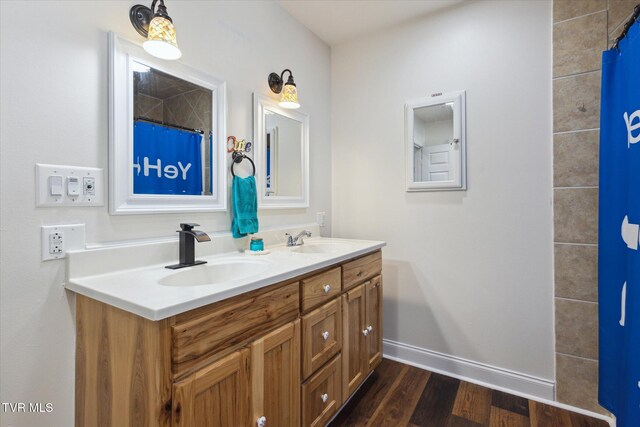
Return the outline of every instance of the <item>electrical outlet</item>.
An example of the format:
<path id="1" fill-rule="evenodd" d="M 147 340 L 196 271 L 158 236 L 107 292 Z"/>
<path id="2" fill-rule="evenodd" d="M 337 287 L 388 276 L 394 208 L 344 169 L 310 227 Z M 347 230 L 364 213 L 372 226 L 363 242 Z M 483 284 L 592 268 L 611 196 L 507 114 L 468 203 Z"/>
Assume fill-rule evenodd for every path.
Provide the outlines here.
<path id="1" fill-rule="evenodd" d="M 49 254 L 58 254 L 64 252 L 64 246 L 63 231 L 55 231 L 49 235 Z"/>
<path id="2" fill-rule="evenodd" d="M 325 225 L 325 212 L 317 212 L 316 215 L 316 221 L 319 225 L 320 227 L 324 227 Z"/>
<path id="3" fill-rule="evenodd" d="M 71 224 L 69 225 L 41 226 L 42 252 L 42 261 L 65 258 L 67 250 L 84 249 L 85 245 L 85 224 Z"/>

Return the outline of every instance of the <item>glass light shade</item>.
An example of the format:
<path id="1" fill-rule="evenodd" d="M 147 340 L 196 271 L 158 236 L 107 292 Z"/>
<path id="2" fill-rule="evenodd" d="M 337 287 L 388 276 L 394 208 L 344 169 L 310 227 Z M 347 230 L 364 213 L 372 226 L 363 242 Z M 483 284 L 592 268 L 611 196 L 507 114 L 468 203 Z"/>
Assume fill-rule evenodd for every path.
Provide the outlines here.
<path id="1" fill-rule="evenodd" d="M 154 56 L 162 59 L 173 60 L 177 59 L 181 57 L 181 52 L 177 45 L 175 28 L 170 20 L 160 16 L 155 16 L 149 25 L 147 41 L 143 42 L 143 48 L 149 53 Z"/>
<path id="2" fill-rule="evenodd" d="M 285 84 L 282 90 L 282 96 L 279 105 L 284 108 L 292 109 L 296 109 L 300 107 L 298 99 L 298 95 L 296 86 L 291 84 Z"/>

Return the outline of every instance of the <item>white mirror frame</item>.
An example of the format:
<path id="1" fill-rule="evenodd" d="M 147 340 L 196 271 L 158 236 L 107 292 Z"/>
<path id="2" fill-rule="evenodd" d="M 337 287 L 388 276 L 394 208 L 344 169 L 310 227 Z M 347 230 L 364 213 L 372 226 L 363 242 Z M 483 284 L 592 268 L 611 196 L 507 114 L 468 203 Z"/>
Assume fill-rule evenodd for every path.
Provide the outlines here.
<path id="1" fill-rule="evenodd" d="M 109 210 L 111 215 L 130 214 L 143 214 L 177 212 L 225 211 L 227 207 L 227 159 L 225 147 L 226 129 L 226 82 L 176 61 L 164 61 L 153 57 L 146 53 L 143 48 L 110 32 L 109 37 L 109 171 Z M 133 170 L 132 166 L 133 150 L 133 71 L 131 67 L 132 60 L 208 89 L 212 91 L 212 116 L 213 141 L 211 173 L 216 183 L 211 189 L 212 195 L 185 196 L 179 195 L 151 195 L 133 194 Z"/>
<path id="2" fill-rule="evenodd" d="M 285 109 L 279 106 L 278 103 L 267 97 L 254 93 L 254 140 L 256 168 L 256 181 L 259 195 L 258 199 L 259 209 L 276 209 L 305 208 L 309 207 L 309 119 L 308 115 L 297 110 Z M 302 193 L 301 197 L 285 196 L 274 196 L 266 197 L 266 180 L 264 176 L 266 169 L 266 147 L 265 107 L 278 114 L 301 123 L 301 138 L 302 144 L 301 151 L 302 187 Z"/>
<path id="3" fill-rule="evenodd" d="M 465 105 L 466 91 L 457 91 L 429 97 L 407 101 L 405 105 L 405 157 L 406 179 L 406 191 L 410 192 L 419 191 L 467 190 L 466 175 L 466 142 Z M 453 138 L 458 139 L 457 148 L 458 156 L 455 156 L 454 179 L 449 181 L 424 181 L 418 182 L 414 181 L 414 109 L 453 102 Z"/>

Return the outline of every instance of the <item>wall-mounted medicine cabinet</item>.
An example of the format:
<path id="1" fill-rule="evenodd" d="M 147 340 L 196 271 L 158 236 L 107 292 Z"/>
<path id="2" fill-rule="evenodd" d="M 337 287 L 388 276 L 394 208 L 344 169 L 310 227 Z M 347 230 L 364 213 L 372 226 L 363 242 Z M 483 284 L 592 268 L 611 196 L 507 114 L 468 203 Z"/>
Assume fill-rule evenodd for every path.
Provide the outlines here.
<path id="1" fill-rule="evenodd" d="M 405 117 L 406 187 L 407 191 L 427 191 L 466 190 L 466 148 L 465 125 L 465 91 L 460 91 L 434 95 L 427 98 L 411 100 L 405 104 Z"/>

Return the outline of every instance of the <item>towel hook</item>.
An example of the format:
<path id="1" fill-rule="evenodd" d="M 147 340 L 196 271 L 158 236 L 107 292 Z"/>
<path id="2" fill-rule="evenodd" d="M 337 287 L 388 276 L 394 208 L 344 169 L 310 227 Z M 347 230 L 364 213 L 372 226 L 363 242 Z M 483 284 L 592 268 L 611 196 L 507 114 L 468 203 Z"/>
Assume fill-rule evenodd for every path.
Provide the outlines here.
<path id="1" fill-rule="evenodd" d="M 230 170 L 231 170 L 231 174 L 235 177 L 234 169 L 233 168 L 236 163 L 239 163 L 243 161 L 243 159 L 246 159 L 251 163 L 253 171 L 252 176 L 255 176 L 255 165 L 252 159 L 243 153 L 239 151 L 234 151 L 232 155 L 232 164 Z"/>

